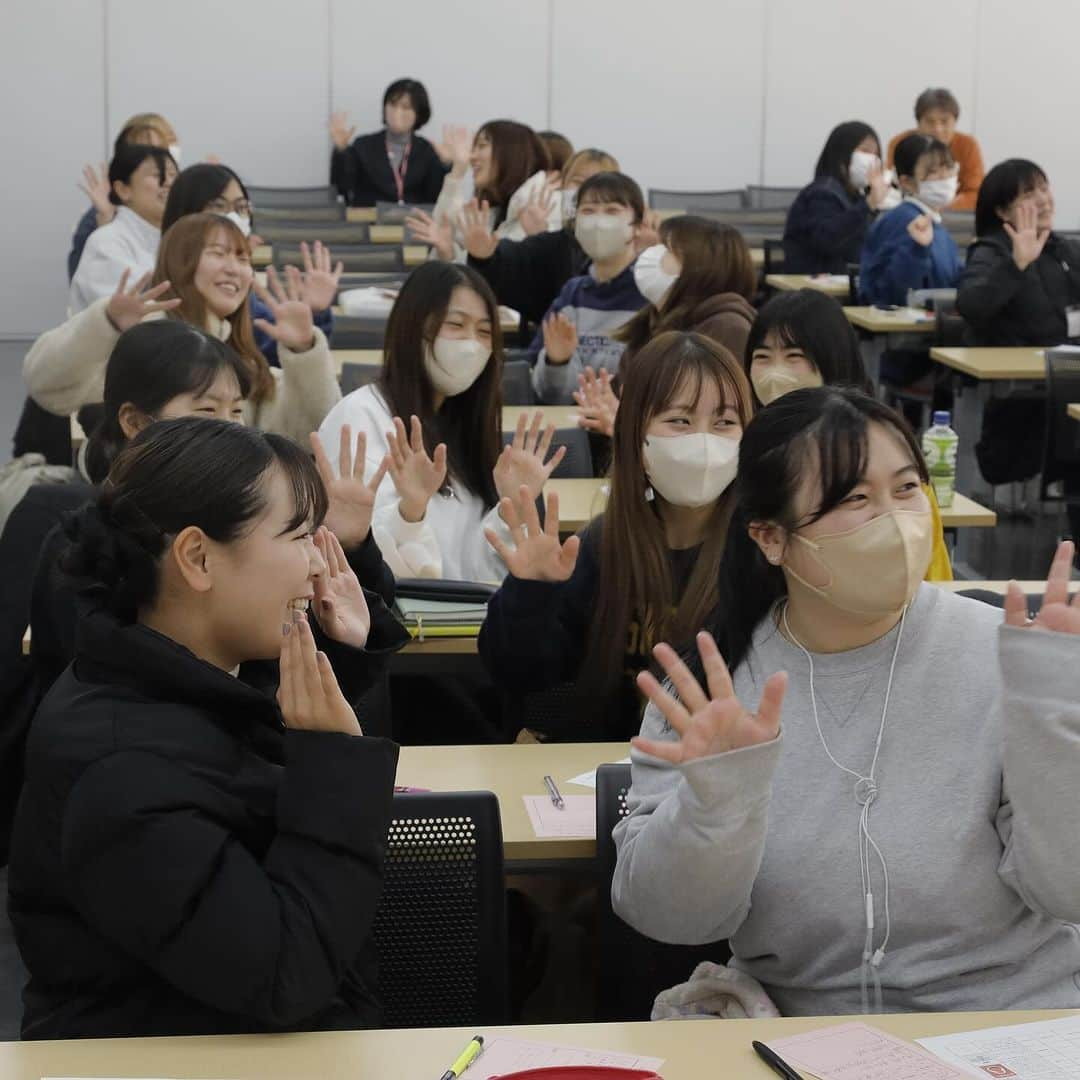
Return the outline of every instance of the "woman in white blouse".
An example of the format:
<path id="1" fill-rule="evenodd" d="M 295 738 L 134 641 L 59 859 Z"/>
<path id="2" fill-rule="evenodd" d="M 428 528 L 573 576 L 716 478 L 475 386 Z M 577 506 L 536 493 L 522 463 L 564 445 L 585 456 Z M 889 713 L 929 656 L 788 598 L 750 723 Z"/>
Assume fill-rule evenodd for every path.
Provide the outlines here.
<path id="1" fill-rule="evenodd" d="M 68 314 L 77 314 L 96 300 L 111 296 L 125 270 L 133 273 L 136 280 L 154 269 L 161 237 L 160 227 L 170 186 L 178 171 L 176 164 L 167 149 L 146 145 L 124 144 L 118 146 L 109 167 L 110 201 L 118 208 L 112 220 L 92 233 L 84 248 L 70 285 Z"/>
<path id="2" fill-rule="evenodd" d="M 373 524 L 375 539 L 395 576 L 500 582 L 507 570 L 484 536 L 487 527 L 509 544 L 510 533 L 500 514 L 499 500 L 519 497 L 522 486 L 535 498 L 565 453 L 563 447 L 547 458 L 555 427 L 542 431 L 538 414 L 527 432 L 523 419 L 510 445 L 501 445 L 501 380 L 502 346 L 495 298 L 486 282 L 470 267 L 433 261 L 415 270 L 402 288 L 387 323 L 384 372 L 376 383 L 360 388 L 339 401 L 323 422 L 318 435 L 336 467 L 340 447 L 349 443 L 353 432 L 364 437 L 367 473 L 389 472 L 378 487 Z"/>

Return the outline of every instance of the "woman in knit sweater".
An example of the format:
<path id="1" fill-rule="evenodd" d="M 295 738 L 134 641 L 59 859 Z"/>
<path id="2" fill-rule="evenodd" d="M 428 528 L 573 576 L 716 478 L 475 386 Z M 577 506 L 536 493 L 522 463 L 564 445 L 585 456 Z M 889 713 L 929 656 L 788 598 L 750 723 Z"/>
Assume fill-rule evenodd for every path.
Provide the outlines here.
<path id="1" fill-rule="evenodd" d="M 183 217 L 170 229 L 163 240 L 150 288 L 144 277 L 129 288 L 126 272 L 115 292 L 38 338 L 25 358 L 23 372 L 29 395 L 43 408 L 57 415 L 68 415 L 85 404 L 101 402 L 106 362 L 121 333 L 147 317 L 170 317 L 184 320 L 229 343 L 250 365 L 253 389 L 245 408 L 245 423 L 288 436 L 304 444 L 341 395 L 325 336 L 313 323 L 311 309 L 301 298 L 300 272 L 292 271 L 284 288 L 270 272 L 270 292 L 255 284 L 246 239 L 237 224 L 220 215 L 202 213 Z M 257 321 L 257 325 L 278 344 L 279 368 L 271 369 L 255 344 L 247 297 L 253 287 L 270 309 L 276 322 Z M 173 299 L 161 299 L 172 291 Z"/>

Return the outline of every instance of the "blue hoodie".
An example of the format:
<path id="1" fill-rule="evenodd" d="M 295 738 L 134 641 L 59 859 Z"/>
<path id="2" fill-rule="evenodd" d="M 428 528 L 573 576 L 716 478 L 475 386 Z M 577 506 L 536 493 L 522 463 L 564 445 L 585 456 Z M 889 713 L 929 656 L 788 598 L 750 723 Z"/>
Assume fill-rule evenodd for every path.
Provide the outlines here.
<path id="1" fill-rule="evenodd" d="M 860 267 L 860 294 L 865 303 L 880 305 L 906 305 L 909 289 L 952 288 L 957 286 L 963 264 L 956 243 L 940 221 L 935 221 L 932 244 L 923 247 L 907 233 L 908 225 L 922 214 L 934 214 L 924 204 L 909 196 L 894 209 L 880 216 L 869 230 L 863 246 Z"/>

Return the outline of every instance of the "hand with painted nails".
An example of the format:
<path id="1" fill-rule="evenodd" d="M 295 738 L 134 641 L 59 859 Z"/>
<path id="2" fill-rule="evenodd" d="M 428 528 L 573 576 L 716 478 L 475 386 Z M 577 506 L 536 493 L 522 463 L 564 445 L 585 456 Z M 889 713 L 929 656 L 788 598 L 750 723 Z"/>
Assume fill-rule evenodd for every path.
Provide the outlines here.
<path id="1" fill-rule="evenodd" d="M 336 536 L 324 525 L 317 530 L 314 541 L 327 569 L 315 579 L 312 611 L 322 630 L 330 639 L 357 649 L 364 649 L 370 629 L 370 614 L 359 580 L 349 565 L 341 545 Z"/>

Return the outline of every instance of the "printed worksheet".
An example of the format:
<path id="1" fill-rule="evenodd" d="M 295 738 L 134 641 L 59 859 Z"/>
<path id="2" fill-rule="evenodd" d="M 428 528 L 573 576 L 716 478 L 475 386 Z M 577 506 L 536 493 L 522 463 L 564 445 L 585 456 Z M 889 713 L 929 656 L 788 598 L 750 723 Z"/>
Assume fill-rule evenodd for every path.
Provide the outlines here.
<path id="1" fill-rule="evenodd" d="M 1003 1026 L 977 1031 L 919 1039 L 919 1043 L 943 1060 L 960 1068 L 964 1074 L 986 1080 L 1076 1080 L 1080 1075 L 1080 1015 L 1053 1020 Z"/>

